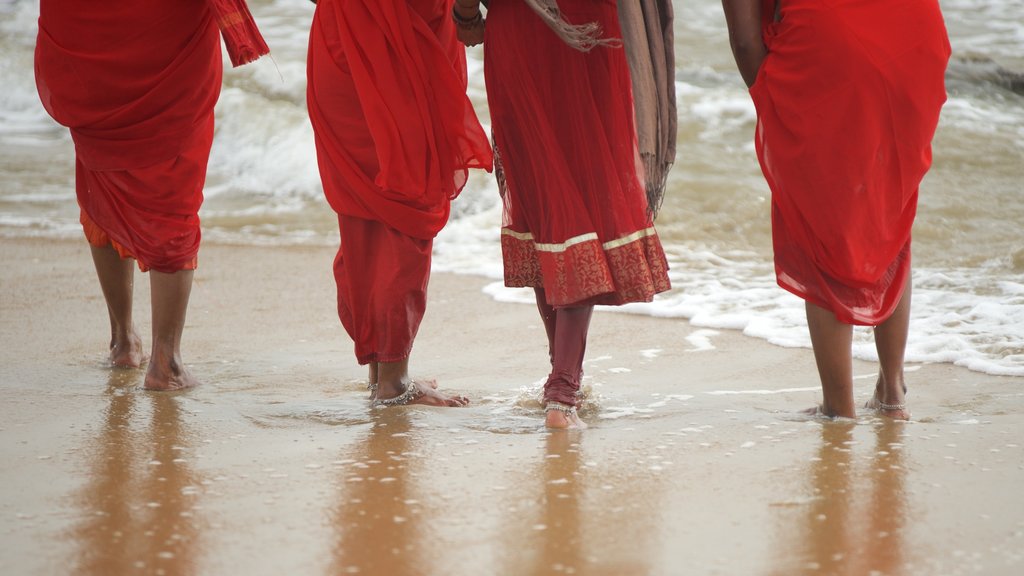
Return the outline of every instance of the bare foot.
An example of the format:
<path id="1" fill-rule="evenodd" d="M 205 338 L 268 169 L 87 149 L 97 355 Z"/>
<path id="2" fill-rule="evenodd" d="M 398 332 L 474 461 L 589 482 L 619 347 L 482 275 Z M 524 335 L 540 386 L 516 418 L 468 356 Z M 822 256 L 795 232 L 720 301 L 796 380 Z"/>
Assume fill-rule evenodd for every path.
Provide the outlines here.
<path id="1" fill-rule="evenodd" d="M 444 407 L 461 407 L 469 404 L 468 398 L 460 395 L 449 396 L 437 391 L 437 382 L 433 380 L 410 380 L 402 383 L 406 392 L 381 398 L 379 389 L 374 404 L 378 406 L 401 405 L 422 405 Z M 386 403 L 386 401 L 405 396 L 409 396 L 408 400 L 400 401 L 393 404 Z"/>
<path id="2" fill-rule="evenodd" d="M 905 403 L 894 405 L 887 405 L 887 408 L 882 408 L 877 391 L 876 394 L 863 406 L 867 409 L 878 411 L 882 415 L 897 420 L 909 421 L 911 418 L 911 414 L 906 408 Z"/>
<path id="3" fill-rule="evenodd" d="M 144 389 L 154 391 L 173 391 L 186 389 L 198 386 L 200 382 L 194 378 L 184 365 L 179 362 L 172 361 L 166 366 L 160 367 L 157 362 L 151 362 L 145 378 Z"/>
<path id="4" fill-rule="evenodd" d="M 816 406 L 802 410 L 801 411 L 802 414 L 813 417 L 818 416 L 824 416 L 823 407 L 822 405 L 816 405 Z"/>
<path id="5" fill-rule="evenodd" d="M 910 412 L 906 409 L 906 404 L 905 395 L 907 390 L 904 384 L 898 391 L 888 393 L 889 399 L 896 400 L 893 402 L 885 403 L 886 408 L 883 408 L 883 403 L 887 396 L 885 390 L 884 382 L 881 376 L 879 376 L 873 396 L 864 406 L 867 409 L 878 411 L 882 415 L 897 420 L 902 420 L 909 421 L 911 418 Z"/>
<path id="6" fill-rule="evenodd" d="M 378 363 L 372 361 L 369 365 L 369 372 L 367 386 L 369 397 L 372 401 L 376 398 L 378 386 Z M 432 379 L 428 380 L 419 380 L 418 383 L 429 385 L 432 389 L 437 389 L 438 385 L 436 379 Z"/>
<path id="7" fill-rule="evenodd" d="M 819 404 L 819 405 L 799 411 L 800 413 L 813 418 L 826 418 L 832 420 L 837 420 L 848 421 L 856 419 L 856 415 L 850 416 L 843 416 L 831 411 L 827 410 L 824 404 Z"/>
<path id="8" fill-rule="evenodd" d="M 130 332 L 125 340 L 112 340 L 110 345 L 109 360 L 111 366 L 117 368 L 137 368 L 143 365 L 149 359 L 143 350 L 141 337 L 134 330 Z"/>
<path id="9" fill-rule="evenodd" d="M 560 404 L 559 407 L 552 407 L 557 403 L 549 403 L 545 411 L 545 424 L 547 428 L 558 429 L 584 429 L 588 427 L 579 416 L 575 408 L 563 409 Z"/>

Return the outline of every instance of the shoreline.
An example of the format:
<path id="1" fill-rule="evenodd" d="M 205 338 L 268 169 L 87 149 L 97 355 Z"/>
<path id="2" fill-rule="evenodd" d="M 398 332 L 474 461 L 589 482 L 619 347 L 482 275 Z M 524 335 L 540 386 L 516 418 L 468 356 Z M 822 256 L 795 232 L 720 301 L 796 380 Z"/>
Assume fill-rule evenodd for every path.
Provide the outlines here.
<path id="1" fill-rule="evenodd" d="M 811 350 L 782 348 L 733 331 L 700 329 L 683 320 L 596 311 L 585 366 L 591 399 L 582 414 L 590 428 L 581 432 L 547 432 L 534 393 L 548 360 L 543 330 L 533 306 L 496 302 L 482 291 L 491 279 L 436 272 L 411 365 L 416 375 L 437 378 L 442 389 L 471 397 L 470 408 L 370 410 L 349 341 L 336 316 L 330 247 L 258 247 L 205 243 L 200 255 L 183 343 L 183 359 L 203 385 L 178 394 L 140 391 L 142 371 L 105 369 L 106 312 L 84 240 L 4 239 L 0 299 L 4 403 L 1 419 L 0 573 L 218 573 L 548 574 L 571 569 L 579 574 L 967 573 L 1017 574 L 1023 564 L 1024 502 L 1016 495 L 1024 479 L 1021 439 L 1024 379 L 986 375 L 948 364 L 907 365 L 911 423 L 895 423 L 862 410 L 856 422 L 825 422 L 798 414 L 821 399 Z M 136 275 L 136 323 L 149 349 L 148 276 Z M 857 401 L 870 398 L 876 364 L 856 360 Z"/>

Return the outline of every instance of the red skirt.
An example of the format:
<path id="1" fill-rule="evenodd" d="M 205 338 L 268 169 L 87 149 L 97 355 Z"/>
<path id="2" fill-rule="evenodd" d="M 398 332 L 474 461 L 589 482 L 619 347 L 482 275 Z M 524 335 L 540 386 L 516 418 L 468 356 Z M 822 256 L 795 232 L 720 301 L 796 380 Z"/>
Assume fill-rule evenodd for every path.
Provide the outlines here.
<path id="1" fill-rule="evenodd" d="M 772 192 L 772 222 L 776 272 L 779 285 L 806 300 L 832 311 L 841 322 L 874 326 L 888 318 L 899 303 L 910 271 L 911 230 L 916 212 L 919 185 L 931 164 L 931 143 L 946 95 L 943 76 L 951 50 L 937 0 L 788 0 L 781 5 L 780 22 L 772 22 L 776 1 L 764 0 L 764 39 L 769 52 L 750 91 L 758 113 L 755 143 L 760 164 Z"/>
<path id="2" fill-rule="evenodd" d="M 111 243 L 125 256 L 135 257 L 142 268 L 171 273 L 194 266 L 200 238 L 198 215 L 213 132 L 214 107 L 220 92 L 222 67 L 219 30 L 205 0 L 87 4 L 65 0 L 43 0 L 40 5 L 39 33 L 36 49 L 36 78 L 40 99 L 53 118 L 70 129 L 75 145 L 77 161 L 77 192 L 87 236 L 92 244 Z"/>
<path id="3" fill-rule="evenodd" d="M 491 147 L 466 95 L 467 78 L 464 47 L 458 42 L 450 12 L 451 0 L 321 0 L 317 5 L 309 40 L 307 105 L 314 133 L 321 178 L 327 199 L 336 213 L 381 222 L 407 235 L 424 240 L 432 239 L 447 222 L 451 201 L 465 184 L 469 167 L 491 169 Z"/>
<path id="4" fill-rule="evenodd" d="M 670 289 L 667 262 L 648 210 L 636 140 L 629 71 L 623 48 L 598 47 L 586 54 L 568 47 L 521 0 L 492 0 L 488 13 L 485 42 L 485 77 L 504 204 L 502 244 L 506 286 L 544 287 L 550 305 L 559 306 L 650 301 L 654 294 Z M 598 22 L 607 37 L 621 37 L 615 0 L 559 0 L 559 6 L 566 19 L 573 23 Z"/>

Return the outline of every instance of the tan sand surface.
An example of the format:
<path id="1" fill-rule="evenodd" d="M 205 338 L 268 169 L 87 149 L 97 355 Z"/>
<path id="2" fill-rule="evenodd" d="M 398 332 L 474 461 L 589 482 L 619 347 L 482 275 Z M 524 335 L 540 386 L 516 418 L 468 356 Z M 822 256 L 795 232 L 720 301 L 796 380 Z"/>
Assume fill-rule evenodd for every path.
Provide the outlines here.
<path id="1" fill-rule="evenodd" d="M 150 393 L 139 389 L 143 371 L 105 369 L 106 312 L 84 241 L 3 239 L 0 286 L 0 575 L 243 574 L 519 575 L 524 574 L 830 574 L 1015 575 L 1024 573 L 1024 381 L 990 376 L 947 365 L 912 366 L 908 378 L 914 422 L 901 425 L 864 412 L 857 422 L 822 422 L 798 414 L 820 398 L 810 350 L 781 348 L 728 331 L 700 332 L 686 322 L 600 311 L 594 318 L 586 372 L 591 398 L 583 418 L 592 426 L 584 432 L 545 432 L 534 392 L 547 362 L 542 328 L 532 306 L 497 303 L 481 292 L 489 279 L 437 273 L 432 280 L 430 305 L 413 356 L 414 371 L 474 400 L 465 409 L 368 409 L 360 368 L 335 314 L 330 249 L 205 245 L 201 252 L 184 343 L 185 361 L 205 385 L 184 393 Z M 138 274 L 136 315 L 140 332 L 149 335 L 148 276 Z M 857 361 L 858 395 L 867 400 L 876 366 Z"/>

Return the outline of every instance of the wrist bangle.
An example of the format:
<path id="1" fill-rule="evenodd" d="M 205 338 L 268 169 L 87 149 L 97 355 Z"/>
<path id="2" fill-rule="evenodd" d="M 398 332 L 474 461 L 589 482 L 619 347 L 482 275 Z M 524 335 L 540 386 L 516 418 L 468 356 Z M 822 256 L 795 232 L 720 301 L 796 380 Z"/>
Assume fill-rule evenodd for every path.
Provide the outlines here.
<path id="1" fill-rule="evenodd" d="M 458 27 L 466 29 L 472 29 L 479 25 L 484 21 L 481 13 L 478 8 L 474 16 L 468 18 L 463 16 L 458 13 L 457 9 L 453 5 L 452 14 L 453 19 Z"/>

